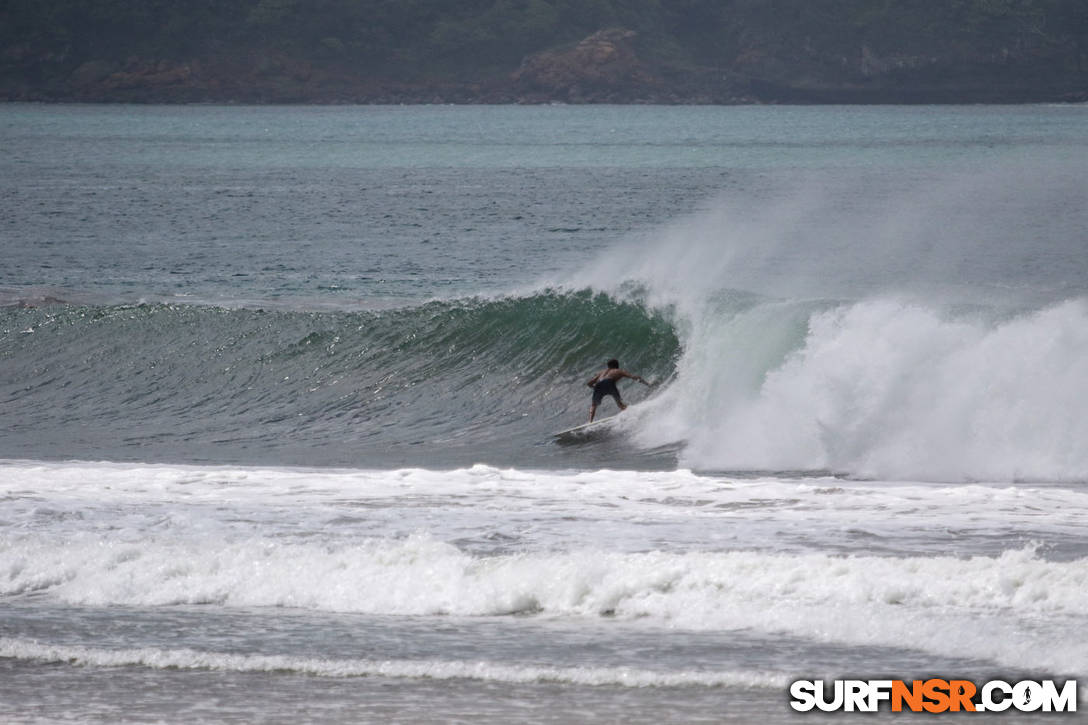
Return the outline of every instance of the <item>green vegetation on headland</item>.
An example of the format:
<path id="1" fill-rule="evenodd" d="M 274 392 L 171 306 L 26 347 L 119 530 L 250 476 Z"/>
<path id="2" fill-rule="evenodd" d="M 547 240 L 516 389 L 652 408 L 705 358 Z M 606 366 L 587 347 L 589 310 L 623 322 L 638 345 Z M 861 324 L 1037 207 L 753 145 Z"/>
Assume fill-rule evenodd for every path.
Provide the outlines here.
<path id="1" fill-rule="evenodd" d="M 185 0 L 0 0 L 0 99 L 159 102 L 604 102 L 713 103 L 776 102 L 1003 102 L 1088 100 L 1088 0 Z"/>

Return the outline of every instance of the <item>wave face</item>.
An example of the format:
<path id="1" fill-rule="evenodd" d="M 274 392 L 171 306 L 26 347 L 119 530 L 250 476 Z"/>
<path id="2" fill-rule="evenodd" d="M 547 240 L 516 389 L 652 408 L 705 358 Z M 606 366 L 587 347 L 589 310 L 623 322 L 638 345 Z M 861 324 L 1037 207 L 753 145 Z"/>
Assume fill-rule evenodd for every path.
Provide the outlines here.
<path id="1" fill-rule="evenodd" d="M 893 480 L 1088 480 L 1088 423 L 1082 413 L 1088 406 L 1088 301 L 1082 298 L 1016 314 L 978 308 L 954 311 L 908 299 L 781 301 L 740 292 L 722 293 L 695 311 L 584 292 L 440 303 L 382 312 L 316 313 L 160 305 L 0 309 L 3 321 L 5 457 L 192 460 L 197 462 L 268 461 L 330 465 L 465 464 L 480 461 L 521 465 L 679 465 L 708 470 L 836 473 Z M 567 448 L 550 444 L 549 433 L 583 420 L 587 399 L 583 381 L 598 366 L 604 349 L 644 375 L 667 381 L 649 401 L 627 415 L 628 448 L 615 440 Z M 644 392 L 634 385 L 629 400 Z"/>
<path id="2" fill-rule="evenodd" d="M 0 310 L 0 353 L 5 361 L 0 388 L 6 411 L 2 455 L 16 457 L 123 459 L 235 460 L 354 465 L 387 465 L 398 461 L 439 465 L 452 460 L 525 460 L 524 449 L 549 440 L 548 433 L 582 421 L 589 403 L 584 380 L 603 365 L 604 355 L 616 355 L 649 376 L 668 377 L 679 353 L 678 340 L 665 315 L 600 295 L 543 293 L 522 297 L 435 302 L 395 310 L 328 313 L 168 305 L 7 307 Z"/>

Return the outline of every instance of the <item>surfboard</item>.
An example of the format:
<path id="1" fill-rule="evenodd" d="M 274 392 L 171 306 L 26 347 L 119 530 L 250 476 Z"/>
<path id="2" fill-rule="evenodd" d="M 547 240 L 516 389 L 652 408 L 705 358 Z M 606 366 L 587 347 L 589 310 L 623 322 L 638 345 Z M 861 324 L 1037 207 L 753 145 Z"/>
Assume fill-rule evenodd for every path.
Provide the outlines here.
<path id="1" fill-rule="evenodd" d="M 589 438 L 602 433 L 609 429 L 614 421 L 615 416 L 610 416 L 554 433 L 551 436 L 558 441 L 572 441 Z"/>

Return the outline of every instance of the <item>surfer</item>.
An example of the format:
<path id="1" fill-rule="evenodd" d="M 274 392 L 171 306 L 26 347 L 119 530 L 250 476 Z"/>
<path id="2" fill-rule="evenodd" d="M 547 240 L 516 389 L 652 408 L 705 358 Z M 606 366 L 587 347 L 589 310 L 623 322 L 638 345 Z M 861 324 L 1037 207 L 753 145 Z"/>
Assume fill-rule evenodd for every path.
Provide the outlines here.
<path id="1" fill-rule="evenodd" d="M 589 380 L 586 385 L 594 390 L 589 415 L 589 422 L 593 422 L 598 405 L 606 395 L 612 396 L 619 407 L 621 411 L 626 409 L 626 405 L 622 400 L 616 382 L 624 378 L 630 378 L 649 386 L 648 382 L 640 376 L 620 369 L 618 360 L 612 358 L 606 362 L 607 367 Z"/>

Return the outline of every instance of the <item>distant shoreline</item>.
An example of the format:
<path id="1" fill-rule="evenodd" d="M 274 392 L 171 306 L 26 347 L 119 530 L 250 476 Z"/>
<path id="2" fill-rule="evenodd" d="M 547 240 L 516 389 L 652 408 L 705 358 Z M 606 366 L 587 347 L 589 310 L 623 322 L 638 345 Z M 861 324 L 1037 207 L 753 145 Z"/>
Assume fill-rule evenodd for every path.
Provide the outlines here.
<path id="1" fill-rule="evenodd" d="M 276 50 L 174 59 L 132 56 L 125 60 L 25 57 L 17 63 L 0 64 L 0 101 L 96 103 L 330 105 L 510 104 L 725 105 L 915 105 L 1077 103 L 1088 102 L 1088 74 L 1061 57 L 1025 56 L 1014 61 L 992 57 L 878 56 L 865 45 L 849 57 L 794 57 L 753 54 L 742 61 L 711 67 L 703 65 L 676 66 L 644 60 L 638 53 L 636 33 L 618 27 L 596 32 L 576 44 L 528 54 L 517 67 L 493 68 L 455 77 L 417 71 L 415 75 L 364 68 L 341 62 L 312 60 Z"/>
<path id="2" fill-rule="evenodd" d="M 197 5 L 123 0 L 108 3 L 56 0 L 46 3 L 17 3 L 0 10 L 0 102 L 307 104 L 441 104 L 882 105 L 1088 103 L 1088 4 L 1083 0 L 965 0 L 917 3 L 802 2 L 783 0 L 737 3 L 691 0 L 680 3 L 648 3 L 623 0 L 444 3 L 392 3 L 385 0 L 328 0 L 317 5 L 296 0 L 225 0 Z"/>
<path id="3" fill-rule="evenodd" d="M 220 75 L 202 70 L 199 75 L 180 64 L 161 74 L 140 74 L 117 71 L 101 77 L 79 81 L 65 78 L 38 85 L 0 83 L 0 102 L 121 104 L 334 105 L 604 105 L 949 105 L 968 104 L 1013 105 L 1039 103 L 1088 103 L 1088 88 L 1066 82 L 1033 84 L 1026 82 L 989 85 L 980 78 L 971 83 L 849 84 L 798 84 L 780 80 L 733 76 L 716 83 L 689 77 L 671 85 L 657 79 L 641 83 L 613 82 L 594 86 L 575 82 L 550 88 L 526 87 L 525 83 L 507 79 L 494 79 L 480 83 L 386 82 L 327 74 L 303 81 L 278 77 L 257 79 L 243 75 Z"/>
<path id="4" fill-rule="evenodd" d="M 761 105 L 864 106 L 895 105 L 990 105 L 1077 104 L 1088 103 L 1088 91 L 1042 92 L 1030 89 L 911 89 L 898 93 L 887 89 L 823 88 L 819 89 L 779 87 L 755 95 L 729 96 L 723 94 L 625 93 L 615 91 L 571 97 L 567 95 L 519 94 L 504 92 L 475 93 L 466 89 L 437 89 L 422 87 L 418 89 L 399 89 L 365 94 L 349 93 L 325 93 L 310 95 L 276 92 L 214 95 L 185 90 L 172 93 L 157 89 L 142 91 L 134 89 L 124 93 L 103 92 L 43 93 L 0 93 L 0 103 L 115 105 L 244 105 L 262 106 L 433 105 L 560 105 L 757 106 Z"/>

